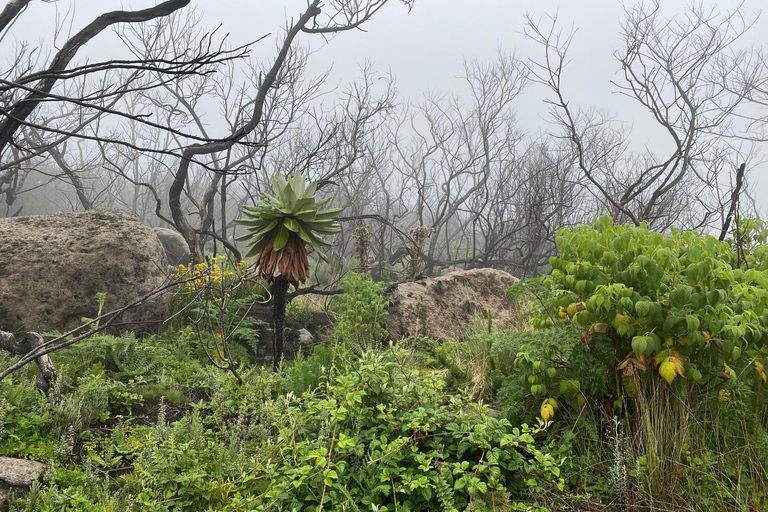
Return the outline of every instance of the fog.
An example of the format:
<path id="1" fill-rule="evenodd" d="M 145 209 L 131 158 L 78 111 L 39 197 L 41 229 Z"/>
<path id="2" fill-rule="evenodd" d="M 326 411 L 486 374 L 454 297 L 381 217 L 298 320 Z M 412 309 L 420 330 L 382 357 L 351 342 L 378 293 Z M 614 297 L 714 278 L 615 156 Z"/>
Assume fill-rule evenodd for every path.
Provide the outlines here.
<path id="1" fill-rule="evenodd" d="M 681 83 L 703 99 L 690 111 L 714 121 L 687 132 L 685 94 L 675 90 L 675 82 L 658 82 L 650 94 L 673 99 L 654 110 L 629 94 L 620 57 L 631 50 L 631 13 L 654 13 L 653 5 L 596 0 L 576 2 L 545 0 L 540 2 L 416 0 L 412 9 L 398 1 L 371 0 L 368 5 L 386 4 L 357 28 L 320 34 L 299 32 L 276 86 L 266 91 L 266 117 L 239 145 L 192 162 L 180 200 L 185 215 L 169 206 L 183 151 L 202 140 L 224 140 L 248 119 L 259 88 L 286 37 L 286 28 L 297 22 L 307 6 L 306 0 L 248 2 L 199 0 L 172 15 L 170 24 L 152 22 L 106 29 L 80 49 L 70 66 L 133 58 L 143 51 L 168 59 L 183 59 L 175 45 L 189 44 L 190 55 L 203 40 L 215 49 L 247 47 L 247 56 L 203 68 L 206 74 L 163 82 L 162 73 L 143 72 L 136 82 L 144 88 L 124 95 L 110 112 L 75 133 L 62 119 L 75 113 L 72 102 L 49 98 L 3 150 L 0 168 L 0 215 L 48 214 L 91 207 L 133 209 L 147 224 L 209 232 L 231 240 L 240 208 L 268 188 L 270 175 L 300 171 L 329 184 L 322 189 L 350 218 L 338 243 L 339 260 L 352 256 L 351 230 L 377 215 L 372 232 L 379 265 L 405 244 L 409 230 L 423 225 L 436 230 L 428 249 L 437 270 L 461 264 L 506 266 L 524 275 L 538 272 L 552 249 L 556 230 L 609 213 L 621 222 L 648 220 L 654 229 L 697 228 L 717 235 L 726 215 L 739 164 L 746 163 L 747 188 L 741 190 L 740 213 L 766 215 L 768 182 L 764 160 L 766 79 L 765 48 L 768 19 L 760 15 L 758 1 L 693 4 L 666 0 L 639 59 L 653 58 L 655 49 L 669 50 L 675 27 L 697 26 L 680 44 L 695 53 L 710 29 L 730 42 L 705 57 L 712 65 L 701 73 L 702 86 L 687 75 Z M 1 35 L 0 58 L 11 82 L 6 110 L 23 96 L 15 69 L 43 70 L 69 39 L 99 15 L 112 9 L 143 9 L 152 2 L 63 1 L 33 1 Z M 571 35 L 557 91 L 535 76 Z M 106 71 L 78 87 L 117 87 L 126 75 Z M 308 21 L 308 29 L 340 22 L 332 13 L 338 2 L 327 2 L 322 14 Z M 58 160 L 43 142 L 66 131 Z M 547 53 L 532 27 L 561 40 Z M 649 173 L 667 159 L 669 178 L 654 182 Z M 69 98 L 78 93 L 61 80 L 52 91 Z M 88 100 L 84 113 L 106 108 L 105 99 Z M 643 194 L 632 192 L 631 182 L 649 180 Z M 680 180 L 672 179 L 678 162 L 686 171 Z M 567 121 L 570 115 L 579 145 L 570 134 Z M 681 112 L 659 122 L 663 110 Z M 667 65 L 680 66 L 678 54 Z"/>

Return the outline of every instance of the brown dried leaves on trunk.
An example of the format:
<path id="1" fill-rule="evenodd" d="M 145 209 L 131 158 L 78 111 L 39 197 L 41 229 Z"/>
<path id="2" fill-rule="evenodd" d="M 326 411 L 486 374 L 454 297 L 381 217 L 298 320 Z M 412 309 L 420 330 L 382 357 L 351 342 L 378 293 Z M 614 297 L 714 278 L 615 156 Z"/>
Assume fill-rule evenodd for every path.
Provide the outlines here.
<path id="1" fill-rule="evenodd" d="M 256 261 L 256 265 L 262 277 L 272 282 L 278 276 L 283 275 L 295 287 L 307 281 L 309 273 L 309 265 L 307 252 L 303 242 L 295 233 L 290 233 L 288 241 L 282 249 L 277 251 L 273 250 L 274 234 L 269 239 L 260 253 Z"/>

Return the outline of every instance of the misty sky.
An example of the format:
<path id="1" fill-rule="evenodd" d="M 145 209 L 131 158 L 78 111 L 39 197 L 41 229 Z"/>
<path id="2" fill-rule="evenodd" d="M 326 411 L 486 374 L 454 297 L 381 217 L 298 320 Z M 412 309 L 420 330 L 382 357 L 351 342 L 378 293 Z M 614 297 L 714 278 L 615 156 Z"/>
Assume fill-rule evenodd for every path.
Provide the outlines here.
<path id="1" fill-rule="evenodd" d="M 417 100 L 427 91 L 443 91 L 462 94 L 462 63 L 464 59 L 492 60 L 498 48 L 516 52 L 520 58 L 540 57 L 540 49 L 522 34 L 526 11 L 537 17 L 557 13 L 563 29 L 577 28 L 577 32 L 570 52 L 571 62 L 564 78 L 565 92 L 573 105 L 606 109 L 633 127 L 633 149 L 642 150 L 643 145 L 663 150 L 665 139 L 647 113 L 630 100 L 615 93 L 611 80 L 619 80 L 619 66 L 612 54 L 621 44 L 619 21 L 623 11 L 621 3 L 615 0 L 418 0 L 411 13 L 397 0 L 392 0 L 375 18 L 364 25 L 365 32 L 357 31 L 335 35 L 326 42 L 320 36 L 303 34 L 300 39 L 315 51 L 310 58 L 309 72 L 318 73 L 332 66 L 332 83 L 344 83 L 358 76 L 360 65 L 370 59 L 381 74 L 391 69 L 397 80 L 397 87 L 402 97 Z M 221 24 L 232 45 L 242 44 L 270 33 L 271 37 L 257 44 L 252 51 L 254 57 L 272 58 L 275 40 L 289 18 L 299 16 L 307 0 L 192 0 L 208 30 Z M 76 31 L 97 14 L 116 8 L 139 8 L 153 5 L 154 1 L 64 0 L 50 4 L 35 0 L 12 31 L 12 36 L 34 42 L 39 39 L 49 46 L 54 43 L 50 35 L 57 15 L 62 16 L 74 6 L 74 16 L 69 16 L 72 31 Z M 532 86 L 516 102 L 520 128 L 532 133 L 553 128 L 547 124 L 547 106 L 541 101 L 546 93 L 540 86 Z M 92 59 L 112 57 L 117 44 L 112 35 L 102 35 L 96 44 L 90 43 L 87 53 Z M 768 15 L 762 15 L 744 40 L 744 44 L 768 45 Z M 757 182 L 758 197 L 768 197 L 768 167 L 762 165 L 753 170 L 751 180 Z M 664 11 L 670 14 L 690 3 L 682 0 L 663 0 Z M 761 1 L 745 0 L 743 10 L 748 16 L 757 15 Z M 704 3 L 725 10 L 740 4 L 737 0 Z M 768 198 L 760 204 L 764 212 L 768 209 Z M 1 51 L 9 51 L 12 45 L 4 44 Z"/>

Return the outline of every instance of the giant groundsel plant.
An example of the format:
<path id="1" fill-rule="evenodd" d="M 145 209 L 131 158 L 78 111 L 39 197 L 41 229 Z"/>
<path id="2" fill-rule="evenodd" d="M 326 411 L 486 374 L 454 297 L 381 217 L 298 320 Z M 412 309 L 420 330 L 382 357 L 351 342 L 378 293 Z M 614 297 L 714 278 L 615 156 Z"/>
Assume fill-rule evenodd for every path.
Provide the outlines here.
<path id="1" fill-rule="evenodd" d="M 287 291 L 290 283 L 296 288 L 309 277 L 308 246 L 316 252 L 321 259 L 328 261 L 320 247 L 332 245 L 321 237 L 338 233 L 342 230 L 333 218 L 343 209 L 337 208 L 321 210 L 331 199 L 316 200 L 317 182 L 308 183 L 299 172 L 289 179 L 278 173 L 272 179 L 273 195 L 266 194 L 255 206 L 245 206 L 243 210 L 246 218 L 237 220 L 238 224 L 245 226 L 248 232 L 236 240 L 247 242 L 248 250 L 246 257 L 256 256 L 255 266 L 260 276 L 270 283 L 273 297 L 273 320 L 275 332 L 273 351 L 275 368 L 278 364 L 282 354 L 283 330 Z"/>

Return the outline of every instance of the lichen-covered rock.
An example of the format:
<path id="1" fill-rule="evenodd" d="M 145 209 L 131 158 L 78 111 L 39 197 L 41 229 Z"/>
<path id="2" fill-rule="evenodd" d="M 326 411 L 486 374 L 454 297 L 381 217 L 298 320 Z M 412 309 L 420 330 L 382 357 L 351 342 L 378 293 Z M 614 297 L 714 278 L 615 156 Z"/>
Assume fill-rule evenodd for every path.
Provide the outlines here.
<path id="1" fill-rule="evenodd" d="M 45 464 L 39 462 L 27 460 L 4 457 L 0 457 L 0 509 L 5 511 L 10 490 L 13 489 L 17 492 L 23 492 L 37 480 L 40 478 L 47 468 Z"/>
<path id="2" fill-rule="evenodd" d="M 10 486 L 19 487 L 28 487 L 42 475 L 47 467 L 44 463 L 28 460 L 11 458 L 7 457 L 0 457 L 0 480 Z"/>
<path id="3" fill-rule="evenodd" d="M 169 265 L 174 267 L 181 264 L 188 266 L 191 261 L 191 255 L 189 247 L 184 238 L 179 232 L 171 229 L 158 227 L 153 229 L 165 250 Z"/>
<path id="4" fill-rule="evenodd" d="M 506 295 L 507 288 L 519 280 L 504 271 L 489 269 L 475 269 L 473 270 L 452 272 L 440 277 L 424 279 L 414 282 L 400 284 L 387 295 L 390 302 L 388 324 L 389 337 L 395 340 L 414 335 L 425 335 L 440 341 L 456 340 L 464 337 L 473 318 L 486 318 L 490 309 L 494 330 L 501 330 L 515 323 L 518 315 L 516 309 L 507 302 Z"/>
<path id="5" fill-rule="evenodd" d="M 29 331 L 68 330 L 80 325 L 82 317 L 94 318 L 98 312 L 97 293 L 106 292 L 105 313 L 131 303 L 166 283 L 168 265 L 164 249 L 154 232 L 130 212 L 105 210 L 90 211 L 48 216 L 36 216 L 0 219 L 0 329 L 17 333 Z M 170 296 L 164 294 L 124 313 L 115 330 L 150 330 L 163 320 Z"/>

